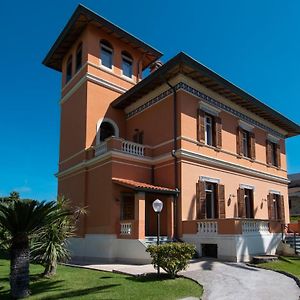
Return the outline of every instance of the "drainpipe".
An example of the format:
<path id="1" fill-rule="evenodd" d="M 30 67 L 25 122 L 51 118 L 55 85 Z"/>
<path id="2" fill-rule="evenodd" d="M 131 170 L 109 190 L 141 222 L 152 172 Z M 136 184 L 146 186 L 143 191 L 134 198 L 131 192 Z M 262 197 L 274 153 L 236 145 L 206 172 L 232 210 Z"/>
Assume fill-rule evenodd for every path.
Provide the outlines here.
<path id="1" fill-rule="evenodd" d="M 174 185 L 177 192 L 174 196 L 174 235 L 176 239 L 178 236 L 177 223 L 178 219 L 177 204 L 179 194 L 179 190 L 178 169 L 178 159 L 176 155 L 177 147 L 177 134 L 178 130 L 177 125 L 177 95 L 176 88 L 173 86 L 166 80 L 166 82 L 173 92 L 173 134 L 174 132 L 173 141 L 173 149 L 171 153 L 174 159 Z"/>

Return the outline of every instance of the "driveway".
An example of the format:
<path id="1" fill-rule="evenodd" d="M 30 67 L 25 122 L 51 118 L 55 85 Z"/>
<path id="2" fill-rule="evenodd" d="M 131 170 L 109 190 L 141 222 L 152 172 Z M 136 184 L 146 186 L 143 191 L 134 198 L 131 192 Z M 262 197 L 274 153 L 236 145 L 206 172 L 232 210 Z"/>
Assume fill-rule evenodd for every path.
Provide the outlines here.
<path id="1" fill-rule="evenodd" d="M 185 276 L 193 279 L 204 285 L 204 291 L 203 300 L 247 300 L 280 300 L 284 299 L 289 300 L 298 300 L 300 295 L 300 290 L 294 280 L 282 274 L 275 272 L 261 269 L 253 268 L 241 263 L 223 263 L 218 261 L 209 260 L 205 261 L 192 262 L 188 270 L 181 273 Z"/>
<path id="2" fill-rule="evenodd" d="M 293 300 L 300 300 L 300 290 L 294 280 L 282 274 L 276 272 L 250 267 L 242 263 L 227 263 L 211 260 L 195 260 L 190 264 L 188 269 L 180 274 L 197 281 L 204 286 L 204 291 L 203 300 Z M 156 272 L 152 265 L 141 265 L 109 264 L 95 265 L 81 264 L 81 267 L 109 271 L 115 271 L 127 274 L 136 275 L 147 273 Z"/>

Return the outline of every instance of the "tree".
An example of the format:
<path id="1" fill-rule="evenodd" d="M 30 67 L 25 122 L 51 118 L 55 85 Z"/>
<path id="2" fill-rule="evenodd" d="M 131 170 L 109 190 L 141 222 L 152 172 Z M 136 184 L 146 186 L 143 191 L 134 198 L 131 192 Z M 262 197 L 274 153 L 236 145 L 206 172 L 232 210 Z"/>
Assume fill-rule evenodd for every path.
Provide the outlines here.
<path id="1" fill-rule="evenodd" d="M 84 208 L 80 209 L 80 208 L 71 209 L 69 200 L 63 196 L 58 196 L 56 204 L 56 210 L 54 214 L 58 215 L 53 223 L 48 224 L 39 229 L 34 236 L 31 248 L 31 256 L 34 261 L 43 265 L 45 268 L 43 275 L 49 277 L 56 274 L 57 264 L 59 262 L 63 262 L 70 259 L 70 252 L 68 248 L 68 239 L 75 235 L 77 221 L 80 216 L 81 215 L 86 213 Z M 69 214 L 61 214 L 65 211 L 69 211 Z"/>
<path id="2" fill-rule="evenodd" d="M 0 225 L 10 236 L 9 244 L 10 258 L 10 278 L 11 294 L 13 298 L 21 298 L 29 295 L 29 264 L 30 252 L 29 247 L 30 237 L 40 228 L 47 224 L 50 224 L 59 216 L 55 213 L 56 209 L 55 202 L 40 202 L 32 200 L 20 200 L 16 201 L 11 201 L 8 203 L 0 203 Z M 61 213 L 62 215 L 66 213 Z"/>

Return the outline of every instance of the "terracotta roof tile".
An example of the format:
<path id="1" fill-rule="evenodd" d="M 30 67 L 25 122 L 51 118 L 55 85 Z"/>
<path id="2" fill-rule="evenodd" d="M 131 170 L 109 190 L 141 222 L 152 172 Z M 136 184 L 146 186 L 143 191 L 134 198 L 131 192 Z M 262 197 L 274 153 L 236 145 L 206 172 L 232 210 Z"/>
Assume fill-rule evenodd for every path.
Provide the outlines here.
<path id="1" fill-rule="evenodd" d="M 165 187 L 158 186 L 145 183 L 132 180 L 128 179 L 116 178 L 115 177 L 111 179 L 114 183 L 125 186 L 131 188 L 139 190 L 139 189 L 144 190 L 154 191 L 161 192 L 176 193 L 176 190 Z"/>

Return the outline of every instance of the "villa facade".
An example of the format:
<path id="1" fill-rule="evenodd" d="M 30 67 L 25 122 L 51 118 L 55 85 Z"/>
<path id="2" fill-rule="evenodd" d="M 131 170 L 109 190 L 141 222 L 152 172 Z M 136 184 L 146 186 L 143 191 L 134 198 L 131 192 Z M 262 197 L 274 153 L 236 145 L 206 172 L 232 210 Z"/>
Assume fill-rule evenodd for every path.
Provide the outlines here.
<path id="1" fill-rule="evenodd" d="M 140 263 L 150 259 L 145 251 L 148 242 L 156 233 L 156 221 L 152 203 L 157 198 L 163 201 L 164 206 L 161 215 L 161 234 L 168 240 L 181 240 L 195 244 L 200 256 L 211 256 L 230 261 L 246 261 L 256 254 L 274 254 L 281 237 L 282 225 L 289 222 L 288 196 L 285 139 L 300 134 L 299 126 L 207 68 L 184 53 L 180 53 L 163 64 L 159 61 L 161 53 L 83 6 L 79 6 L 50 50 L 43 64 L 62 73 L 60 148 L 58 179 L 58 193 L 70 198 L 74 206 L 87 207 L 88 214 L 81 218 L 77 237 L 71 240 L 72 256 L 83 259 L 112 261 L 125 260 Z M 143 71 L 150 67 L 150 74 L 142 80 Z"/>

